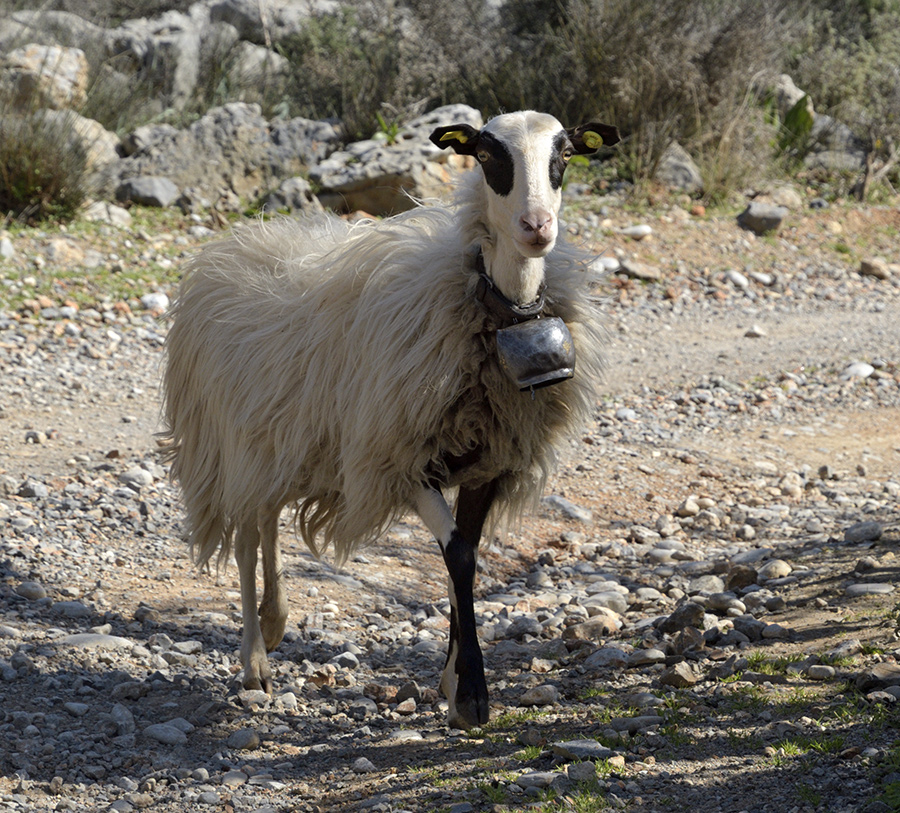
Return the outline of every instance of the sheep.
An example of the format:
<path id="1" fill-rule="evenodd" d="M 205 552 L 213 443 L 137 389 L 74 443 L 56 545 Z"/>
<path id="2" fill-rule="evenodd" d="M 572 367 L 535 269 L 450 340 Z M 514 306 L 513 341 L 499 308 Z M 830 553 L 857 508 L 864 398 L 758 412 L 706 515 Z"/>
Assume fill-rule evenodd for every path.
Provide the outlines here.
<path id="1" fill-rule="evenodd" d="M 468 729 L 489 719 L 488 691 L 476 631 L 473 592 L 480 537 L 535 504 L 554 463 L 557 445 L 591 414 L 602 364 L 602 332 L 595 306 L 588 301 L 587 254 L 558 238 L 562 178 L 568 158 L 618 141 L 616 128 L 596 123 L 567 130 L 552 116 L 530 111 L 495 116 L 480 130 L 464 124 L 435 129 L 430 140 L 476 159 L 476 167 L 464 175 L 453 205 L 422 206 L 382 221 L 350 224 L 331 213 L 238 225 L 229 236 L 202 249 L 189 263 L 172 312 L 163 383 L 165 430 L 172 476 L 180 482 L 194 559 L 203 567 L 215 556 L 221 565 L 233 551 L 239 569 L 244 627 L 242 637 L 243 687 L 273 691 L 268 655 L 282 640 L 288 614 L 277 528 L 282 508 L 292 508 L 294 528 L 316 556 L 332 545 L 339 565 L 410 510 L 417 512 L 440 546 L 447 569 L 451 605 L 449 646 L 440 686 L 448 701 L 448 724 Z M 498 334 L 510 325 L 535 317 L 560 317 L 578 351 L 577 371 L 552 386 L 522 386 L 508 375 L 498 349 Z M 257 613 L 257 549 L 262 549 L 263 591 Z M 455 518 L 446 496 L 456 491 Z"/>

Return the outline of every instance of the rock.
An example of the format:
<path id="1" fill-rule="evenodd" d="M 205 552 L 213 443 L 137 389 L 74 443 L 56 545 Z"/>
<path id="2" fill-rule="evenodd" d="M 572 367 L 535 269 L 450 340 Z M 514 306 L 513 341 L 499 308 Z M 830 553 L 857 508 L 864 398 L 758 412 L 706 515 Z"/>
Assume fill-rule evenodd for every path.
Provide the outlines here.
<path id="1" fill-rule="evenodd" d="M 778 229 L 788 213 L 787 208 L 761 203 L 751 202 L 748 206 L 737 218 L 738 225 L 742 228 L 753 232 L 758 235 L 763 235 Z"/>
<path id="2" fill-rule="evenodd" d="M 650 282 L 657 282 L 662 280 L 662 272 L 658 267 L 636 261 L 630 259 L 626 259 L 621 261 L 619 272 L 624 274 L 629 277 L 643 281 Z"/>
<path id="3" fill-rule="evenodd" d="M 138 491 L 142 488 L 152 485 L 154 481 L 153 474 L 144 468 L 138 467 L 133 467 L 124 472 L 119 475 L 119 481 L 133 488 Z"/>
<path id="4" fill-rule="evenodd" d="M 548 788 L 552 783 L 563 776 L 558 772 L 540 771 L 534 771 L 523 774 L 514 781 L 518 785 L 522 788 Z"/>
<path id="5" fill-rule="evenodd" d="M 648 236 L 652 233 L 652 229 L 649 225 L 643 224 L 623 228 L 620 233 L 624 236 L 629 237 L 637 241 L 641 240 Z"/>
<path id="6" fill-rule="evenodd" d="M 680 144 L 672 140 L 667 147 L 659 161 L 654 177 L 656 181 L 670 188 L 680 190 L 692 195 L 702 192 L 703 186 L 703 180 L 699 169 L 691 157 Z"/>
<path id="7" fill-rule="evenodd" d="M 139 139 L 139 148 L 103 172 L 103 188 L 114 190 L 127 179 L 149 176 L 164 176 L 182 190 L 193 189 L 220 208 L 240 209 L 240 198 L 257 198 L 283 180 L 296 177 L 308 166 L 320 163 L 337 148 L 341 138 L 339 127 L 329 122 L 318 122 L 300 118 L 271 123 L 264 118 L 258 105 L 234 102 L 210 110 L 186 129 L 180 130 L 166 126 L 136 131 L 132 140 Z"/>
<path id="8" fill-rule="evenodd" d="M 187 743 L 187 737 L 185 733 L 178 728 L 174 726 L 166 724 L 153 724 L 143 729 L 144 736 L 148 737 L 164 744 L 171 745 L 183 745 Z"/>
<path id="9" fill-rule="evenodd" d="M 283 180 L 276 190 L 270 192 L 263 205 L 263 210 L 267 212 L 276 212 L 282 210 L 286 210 L 292 213 L 324 211 L 324 208 L 308 182 L 300 176 Z"/>
<path id="10" fill-rule="evenodd" d="M 56 602 L 52 605 L 51 610 L 56 613 L 72 619 L 83 618 L 89 617 L 92 613 L 91 608 L 79 601 L 62 601 Z"/>
<path id="11" fill-rule="evenodd" d="M 0 62 L 0 87 L 10 98 L 12 104 L 22 110 L 33 110 L 39 108 L 63 109 L 81 107 L 86 100 L 89 78 L 90 66 L 84 52 L 80 49 L 31 43 L 9 51 Z"/>
<path id="12" fill-rule="evenodd" d="M 239 729 L 230 734 L 226 741 L 227 746 L 235 750 L 253 750 L 259 747 L 260 743 L 260 737 L 256 730 L 247 728 Z"/>
<path id="13" fill-rule="evenodd" d="M 509 639 L 520 640 L 527 635 L 534 637 L 540 637 L 543 631 L 541 623 L 535 618 L 531 616 L 522 616 L 514 621 L 507 629 L 504 636 Z"/>
<path id="14" fill-rule="evenodd" d="M 781 559 L 771 559 L 759 568 L 757 572 L 758 578 L 765 581 L 786 577 L 791 573 L 793 569 L 790 564 Z"/>
<path id="15" fill-rule="evenodd" d="M 676 516 L 686 518 L 696 516 L 701 510 L 696 498 L 693 496 L 689 496 L 680 504 L 676 510 Z"/>
<path id="16" fill-rule="evenodd" d="M 319 198 L 325 206 L 343 212 L 363 211 L 377 216 L 406 211 L 414 206 L 414 198 L 435 198 L 447 193 L 449 177 L 443 164 L 450 158 L 433 146 L 428 137 L 436 126 L 465 122 L 478 129 L 483 125 L 480 113 L 464 105 L 450 105 L 416 118 L 401 127 L 393 143 L 389 144 L 373 139 L 352 144 L 311 168 L 308 178 L 320 189 Z"/>
<path id="17" fill-rule="evenodd" d="M 859 272 L 862 276 L 870 276 L 876 279 L 883 280 L 888 280 L 891 275 L 891 268 L 883 258 L 868 258 L 862 260 L 860 265 Z"/>
<path id="18" fill-rule="evenodd" d="M 780 115 L 783 120 L 795 105 L 802 99 L 806 99 L 805 105 L 810 115 L 814 115 L 813 102 L 805 91 L 798 88 L 791 77 L 786 74 L 781 74 L 774 79 L 770 88 Z"/>
<path id="19" fill-rule="evenodd" d="M 561 513 L 568 519 L 576 520 L 590 526 L 593 522 L 593 515 L 589 510 L 585 509 L 558 495 L 547 495 L 541 499 L 541 505 Z"/>
<path id="20" fill-rule="evenodd" d="M 845 590 L 845 594 L 850 597 L 859 597 L 869 595 L 885 595 L 894 592 L 894 586 L 887 583 L 855 583 L 848 586 Z"/>
<path id="21" fill-rule="evenodd" d="M 703 623 L 704 614 L 704 608 L 700 605 L 694 602 L 687 602 L 678 608 L 670 615 L 659 623 L 658 628 L 660 632 L 668 634 L 674 634 L 689 626 L 697 628 L 701 627 Z"/>
<path id="22" fill-rule="evenodd" d="M 617 668 L 624 668 L 628 663 L 628 656 L 624 651 L 616 647 L 608 646 L 597 650 L 590 655 L 583 661 L 583 665 L 586 670 L 592 671 L 600 669 Z"/>
<path id="23" fill-rule="evenodd" d="M 137 204 L 164 208 L 174 203 L 181 193 L 178 188 L 169 178 L 158 176 L 145 176 L 131 178 L 122 182 L 116 189 L 116 198 L 121 201 L 130 201 Z"/>
<path id="24" fill-rule="evenodd" d="M 847 366 L 841 373 L 841 378 L 847 380 L 855 378 L 864 379 L 868 378 L 875 372 L 875 368 L 870 364 L 863 362 L 854 362 Z"/>
<path id="25" fill-rule="evenodd" d="M 557 702 L 559 698 L 559 690 L 554 686 L 550 684 L 544 684 L 530 689 L 523 693 L 519 699 L 518 705 L 526 707 L 537 706 L 547 706 Z"/>
<path id="26" fill-rule="evenodd" d="M 580 739 L 553 743 L 551 747 L 552 752 L 566 761 L 581 760 L 600 760 L 607 759 L 613 754 L 612 750 L 591 739 Z"/>
<path id="27" fill-rule="evenodd" d="M 57 131 L 64 140 L 69 149 L 76 150 L 85 155 L 85 170 L 88 175 L 89 183 L 93 184 L 98 174 L 120 160 L 119 151 L 120 142 L 116 134 L 106 130 L 99 122 L 83 117 L 71 110 L 42 110 L 35 115 L 36 125 Z"/>
<path id="28" fill-rule="evenodd" d="M 900 686 L 900 664 L 884 662 L 872 665 L 858 675 L 855 681 L 857 689 L 863 692 L 868 692 L 874 689 L 880 689 L 893 686 Z"/>
<path id="29" fill-rule="evenodd" d="M 668 668 L 661 673 L 658 679 L 660 684 L 666 686 L 672 686 L 676 688 L 687 688 L 694 685 L 699 682 L 700 678 L 686 661 L 683 661 Z"/>
<path id="30" fill-rule="evenodd" d="M 628 665 L 634 667 L 646 666 L 665 662 L 666 656 L 665 652 L 657 648 L 649 648 L 647 649 L 637 649 L 632 652 L 628 659 Z"/>
<path id="31" fill-rule="evenodd" d="M 401 686 L 397 691 L 396 696 L 396 701 L 400 703 L 408 699 L 413 699 L 417 704 L 422 702 L 422 691 L 419 685 L 414 681 L 408 681 Z"/>
<path id="32" fill-rule="evenodd" d="M 378 769 L 370 760 L 364 757 L 360 757 L 354 761 L 352 765 L 352 770 L 356 773 L 369 773 L 376 772 Z"/>
<path id="33" fill-rule="evenodd" d="M 311 15 L 336 11 L 336 4 L 326 0 L 298 3 L 291 0 L 268 0 L 263 8 L 254 0 L 217 0 L 209 6 L 210 21 L 234 27 L 241 39 L 257 43 L 270 41 L 278 42 L 292 36 L 299 34 L 308 23 Z"/>
<path id="34" fill-rule="evenodd" d="M 155 292 L 146 294 L 141 297 L 141 303 L 144 308 L 159 314 L 165 313 L 168 310 L 170 303 L 169 297 L 164 293 L 160 292 Z"/>
<path id="35" fill-rule="evenodd" d="M 130 213 L 125 209 L 103 201 L 95 201 L 84 210 L 81 215 L 84 220 L 92 222 L 102 222 L 122 228 L 127 228 L 131 226 L 132 219 Z"/>
<path id="36" fill-rule="evenodd" d="M 853 544 L 876 541 L 881 538 L 883 529 L 880 522 L 873 520 L 868 520 L 855 523 L 846 529 L 844 533 L 844 542 Z"/>
<path id="37" fill-rule="evenodd" d="M 55 645 L 87 650 L 115 650 L 130 651 L 135 645 L 133 641 L 123 637 L 104 634 L 88 633 L 78 633 L 66 636 L 59 640 Z"/>
<path id="38" fill-rule="evenodd" d="M 591 782 L 596 780 L 596 767 L 594 762 L 578 762 L 567 765 L 566 770 L 567 777 L 570 781 L 578 783 L 585 782 Z"/>
<path id="39" fill-rule="evenodd" d="M 835 677 L 837 671 L 831 666 L 823 664 L 813 664 L 808 667 L 807 672 L 807 676 L 812 680 L 829 680 Z"/>
<path id="40" fill-rule="evenodd" d="M 767 200 L 777 206 L 785 208 L 789 210 L 797 210 L 803 208 L 803 198 L 799 192 L 792 186 L 785 184 L 779 184 L 772 189 L 766 196 Z"/>
<path id="41" fill-rule="evenodd" d="M 25 581 L 16 586 L 15 593 L 30 601 L 36 601 L 47 597 L 47 593 L 44 587 L 37 582 L 29 581 Z"/>

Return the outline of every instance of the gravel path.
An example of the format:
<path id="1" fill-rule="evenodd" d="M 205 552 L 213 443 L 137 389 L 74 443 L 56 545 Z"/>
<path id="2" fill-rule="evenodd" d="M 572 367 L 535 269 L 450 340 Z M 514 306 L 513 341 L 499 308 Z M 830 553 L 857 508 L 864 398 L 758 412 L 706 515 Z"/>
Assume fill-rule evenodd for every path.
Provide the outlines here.
<path id="1" fill-rule="evenodd" d="M 492 722 L 480 732 L 448 731 L 437 687 L 449 625 L 442 565 L 426 530 L 411 516 L 341 572 L 313 560 L 291 536 L 284 537 L 292 616 L 285 641 L 275 654 L 276 696 L 240 690 L 240 607 L 236 570 L 196 575 L 181 539 L 179 504 L 156 450 L 158 368 L 166 327 L 152 312 L 109 302 L 71 312 L 53 306 L 35 315 L 0 310 L 0 810 L 445 811 L 521 810 L 888 811 L 900 801 L 898 621 L 894 593 L 900 537 L 900 271 L 885 280 L 861 276 L 821 238 L 835 217 L 845 225 L 842 239 L 880 251 L 900 217 L 895 209 L 803 216 L 779 238 L 752 239 L 727 219 L 687 220 L 668 211 L 647 218 L 654 235 L 636 243 L 617 231 L 635 221 L 617 209 L 605 225 L 575 216 L 575 231 L 599 227 L 608 254 L 659 268 L 659 283 L 614 274 L 597 289 L 611 326 L 607 389 L 592 424 L 568 450 L 538 514 L 488 547 L 481 566 L 478 610 L 492 696 Z M 46 251 L 50 238 L 26 234 L 16 244 L 23 266 Z"/>

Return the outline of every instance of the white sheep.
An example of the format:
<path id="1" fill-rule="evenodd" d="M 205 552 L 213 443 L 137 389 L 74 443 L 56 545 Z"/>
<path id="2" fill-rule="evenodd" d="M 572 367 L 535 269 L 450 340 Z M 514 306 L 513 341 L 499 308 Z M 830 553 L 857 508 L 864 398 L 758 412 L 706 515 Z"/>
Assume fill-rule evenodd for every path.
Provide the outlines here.
<path id="1" fill-rule="evenodd" d="M 619 140 L 615 128 L 595 123 L 566 131 L 554 117 L 529 111 L 496 116 L 481 131 L 466 125 L 439 128 L 430 136 L 437 145 L 475 156 L 481 168 L 465 175 L 454 206 L 425 206 L 380 222 L 351 225 L 330 214 L 237 226 L 231 236 L 205 247 L 190 263 L 174 308 L 164 381 L 166 429 L 174 477 L 181 483 L 194 556 L 201 565 L 233 553 L 239 566 L 244 627 L 241 652 L 245 687 L 273 690 L 267 655 L 282 639 L 288 614 L 277 531 L 281 509 L 292 507 L 296 529 L 317 556 L 331 544 L 340 563 L 412 508 L 439 541 L 447 567 L 452 608 L 449 651 L 441 682 L 452 726 L 476 726 L 488 721 L 488 697 L 472 602 L 478 545 L 484 524 L 515 516 L 536 501 L 554 461 L 556 445 L 590 416 L 601 366 L 601 337 L 596 310 L 588 301 L 587 256 L 557 239 L 562 177 L 568 158 Z M 498 330 L 535 315 L 562 318 L 578 350 L 576 373 L 553 386 L 521 392 L 498 351 Z M 261 545 L 264 587 L 257 617 L 256 564 Z M 455 519 L 441 492 L 457 488 Z"/>

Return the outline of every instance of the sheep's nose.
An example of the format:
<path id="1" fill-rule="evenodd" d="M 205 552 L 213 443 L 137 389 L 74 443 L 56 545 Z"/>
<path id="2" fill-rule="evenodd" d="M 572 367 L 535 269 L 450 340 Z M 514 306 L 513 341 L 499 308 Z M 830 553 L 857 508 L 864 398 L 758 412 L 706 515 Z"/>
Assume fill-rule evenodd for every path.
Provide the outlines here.
<path id="1" fill-rule="evenodd" d="M 552 222 L 552 216 L 549 212 L 541 211 L 524 215 L 520 219 L 520 226 L 525 233 L 540 233 L 548 229 Z"/>

